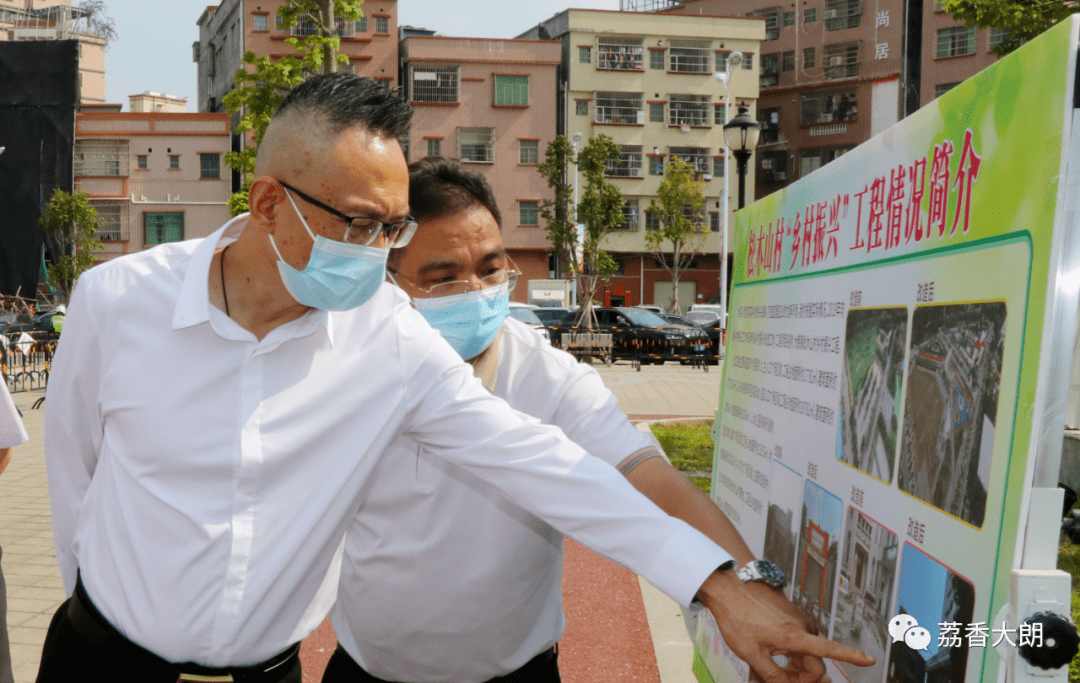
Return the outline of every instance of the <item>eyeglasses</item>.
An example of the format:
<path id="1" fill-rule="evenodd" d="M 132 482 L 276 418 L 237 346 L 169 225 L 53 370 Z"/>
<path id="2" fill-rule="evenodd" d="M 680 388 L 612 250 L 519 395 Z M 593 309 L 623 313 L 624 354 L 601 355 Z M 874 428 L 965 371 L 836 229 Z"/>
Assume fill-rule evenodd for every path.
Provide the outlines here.
<path id="1" fill-rule="evenodd" d="M 393 223 L 386 223 L 370 217 L 352 217 L 337 210 L 310 196 L 282 181 L 278 180 L 281 185 L 307 202 L 330 213 L 346 222 L 346 230 L 342 241 L 366 246 L 371 244 L 381 232 L 385 233 L 389 248 L 399 248 L 407 245 L 415 232 L 418 224 L 411 216 L 407 216 L 406 220 Z M 350 239 L 350 232 L 356 233 Z"/>
<path id="2" fill-rule="evenodd" d="M 516 268 L 511 270 L 501 269 L 487 275 L 479 279 L 479 287 L 476 287 L 474 281 L 459 280 L 441 283 L 426 288 L 418 285 L 394 270 L 388 269 L 395 276 L 408 282 L 416 289 L 434 298 L 464 294 L 477 289 L 486 289 L 508 283 L 508 289 L 513 290 L 516 285 L 517 279 L 521 273 Z"/>

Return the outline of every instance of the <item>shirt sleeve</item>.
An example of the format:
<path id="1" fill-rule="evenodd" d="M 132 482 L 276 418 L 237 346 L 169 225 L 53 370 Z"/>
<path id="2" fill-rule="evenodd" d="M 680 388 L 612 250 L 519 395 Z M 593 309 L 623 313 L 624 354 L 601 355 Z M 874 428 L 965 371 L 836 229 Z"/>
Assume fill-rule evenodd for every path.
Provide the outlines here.
<path id="1" fill-rule="evenodd" d="M 509 498 L 562 533 L 639 574 L 684 607 L 689 604 L 710 573 L 731 558 L 729 554 L 686 523 L 670 517 L 630 485 L 611 465 L 591 456 L 567 439 L 561 430 L 522 415 L 485 390 L 469 368 L 443 340 L 429 337 L 421 360 L 405 388 L 408 413 L 405 429 L 411 436 L 437 454 L 468 469 L 502 491 Z"/>
<path id="2" fill-rule="evenodd" d="M 20 417 L 4 382 L 0 378 L 0 448 L 10 448 L 26 442 L 28 437 Z"/>
<path id="3" fill-rule="evenodd" d="M 46 392 L 44 444 L 55 548 L 66 592 L 70 596 L 74 590 L 77 566 L 73 545 L 78 516 L 97 463 L 102 441 L 103 423 L 99 408 L 99 398 L 103 359 L 101 339 L 87 288 L 89 277 L 83 275 L 70 301 L 64 332 L 55 352 Z"/>

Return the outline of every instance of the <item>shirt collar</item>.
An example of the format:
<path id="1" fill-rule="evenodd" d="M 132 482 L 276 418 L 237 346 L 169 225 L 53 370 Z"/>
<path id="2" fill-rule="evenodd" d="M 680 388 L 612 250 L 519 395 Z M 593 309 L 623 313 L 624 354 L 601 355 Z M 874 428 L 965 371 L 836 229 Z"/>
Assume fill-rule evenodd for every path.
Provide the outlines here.
<path id="1" fill-rule="evenodd" d="M 244 213 L 233 218 L 215 232 L 203 240 L 191 255 L 183 280 L 174 313 L 172 324 L 173 329 L 182 329 L 210 321 L 212 306 L 209 301 L 208 278 L 213 256 L 217 248 L 227 246 L 237 240 L 248 222 L 250 214 Z M 312 333 L 319 326 L 324 327 L 329 342 L 332 348 L 334 339 L 332 318 L 327 311 L 312 309 L 298 320 L 286 325 L 296 324 L 295 336 L 302 336 Z"/>

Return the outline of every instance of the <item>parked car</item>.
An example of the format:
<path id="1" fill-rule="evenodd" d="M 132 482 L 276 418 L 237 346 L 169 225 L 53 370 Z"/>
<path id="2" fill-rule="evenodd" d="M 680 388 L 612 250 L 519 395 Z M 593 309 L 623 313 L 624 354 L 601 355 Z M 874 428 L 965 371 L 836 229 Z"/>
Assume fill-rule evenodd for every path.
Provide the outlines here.
<path id="1" fill-rule="evenodd" d="M 711 364 L 718 364 L 721 357 L 721 338 L 722 332 L 719 318 L 707 324 L 700 327 L 709 337 L 709 351 L 707 363 Z"/>
<path id="2" fill-rule="evenodd" d="M 685 317 L 665 313 L 658 315 L 663 319 L 670 324 L 693 328 L 697 328 L 698 325 Z"/>
<path id="3" fill-rule="evenodd" d="M 692 360 L 708 353 L 708 338 L 705 332 L 698 329 L 668 323 L 653 312 L 634 307 L 595 308 L 599 332 L 612 333 L 612 360 L 637 360 L 644 364 L 662 364 L 668 360 Z M 552 333 L 552 342 L 560 345 L 562 334 L 575 331 L 574 316 L 568 315 L 564 321 L 556 325 Z"/>
<path id="4" fill-rule="evenodd" d="M 0 331 L 5 333 L 9 331 L 8 327 L 15 326 L 20 326 L 33 323 L 31 316 L 25 313 L 7 312 L 5 313 L 0 313 Z"/>
<path id="5" fill-rule="evenodd" d="M 666 313 L 666 309 L 662 306 L 656 305 L 639 305 L 631 307 L 645 310 L 650 311 L 658 315 Z"/>
<path id="6" fill-rule="evenodd" d="M 543 323 L 549 334 L 549 340 L 552 331 L 557 324 L 561 322 L 572 312 L 576 312 L 577 308 L 561 307 L 538 307 L 532 311 Z"/>
<path id="7" fill-rule="evenodd" d="M 35 337 L 54 334 L 55 332 L 52 321 L 53 317 L 62 313 L 61 311 L 50 310 L 45 312 L 36 314 L 33 318 L 25 314 L 13 314 L 21 316 L 20 321 L 0 327 L 0 332 L 7 334 L 12 334 L 26 332 Z M 4 324 L 0 321 L 0 325 Z"/>
<path id="8" fill-rule="evenodd" d="M 549 332 L 541 320 L 535 312 L 539 309 L 532 305 L 515 302 L 510 302 L 509 307 L 509 315 L 535 329 L 546 339 L 550 340 Z"/>
<path id="9" fill-rule="evenodd" d="M 719 320 L 719 313 L 709 310 L 698 310 L 696 311 L 690 311 L 685 314 L 685 317 L 698 327 Z"/>

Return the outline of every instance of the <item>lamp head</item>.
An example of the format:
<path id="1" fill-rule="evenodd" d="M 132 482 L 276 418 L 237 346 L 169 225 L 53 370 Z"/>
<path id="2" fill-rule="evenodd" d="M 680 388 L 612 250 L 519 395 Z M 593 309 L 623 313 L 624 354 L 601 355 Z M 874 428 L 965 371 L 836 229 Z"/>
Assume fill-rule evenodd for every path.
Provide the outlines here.
<path id="1" fill-rule="evenodd" d="M 739 66 L 742 62 L 743 58 L 743 53 L 736 51 L 729 54 L 728 58 L 727 63 L 730 67 L 735 67 Z"/>
<path id="2" fill-rule="evenodd" d="M 725 85 L 727 84 L 727 73 L 724 72 L 714 73 L 714 79 L 718 82 Z"/>
<path id="3" fill-rule="evenodd" d="M 582 134 L 579 132 L 574 134 L 572 139 L 574 143 L 579 143 L 582 138 Z"/>

